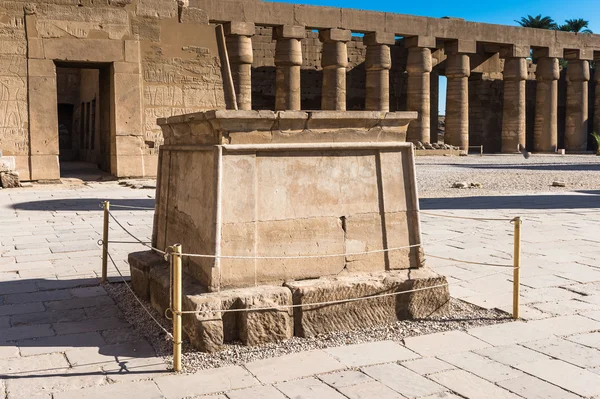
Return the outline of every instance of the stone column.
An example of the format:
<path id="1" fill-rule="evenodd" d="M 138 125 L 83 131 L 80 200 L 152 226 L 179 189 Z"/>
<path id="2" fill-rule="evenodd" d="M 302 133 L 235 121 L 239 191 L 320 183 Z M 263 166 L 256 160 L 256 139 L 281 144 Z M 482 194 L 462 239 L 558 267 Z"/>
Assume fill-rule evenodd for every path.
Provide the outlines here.
<path id="1" fill-rule="evenodd" d="M 275 57 L 276 73 L 276 95 L 275 110 L 301 110 L 301 88 L 300 71 L 303 60 L 302 54 L 301 41 L 305 36 L 305 26 L 298 26 L 285 25 L 273 28 L 273 37 L 276 41 Z"/>
<path id="2" fill-rule="evenodd" d="M 504 69 L 503 74 L 504 90 L 501 151 L 507 153 L 513 153 L 519 150 L 519 145 L 525 147 L 526 141 L 526 90 L 527 68 L 527 62 L 525 58 L 517 57 L 511 57 L 505 59 Z"/>
<path id="3" fill-rule="evenodd" d="M 226 43 L 231 69 L 238 109 L 243 110 L 252 110 L 251 71 L 253 60 L 252 37 L 255 32 L 255 24 L 246 22 L 230 22 L 224 25 L 226 39 Z"/>
<path id="4" fill-rule="evenodd" d="M 588 86 L 590 78 L 590 72 L 589 61 L 585 60 L 572 60 L 568 62 L 567 73 L 567 88 L 566 111 L 565 150 L 570 151 L 585 151 L 587 147 L 588 123 Z"/>
<path id="5" fill-rule="evenodd" d="M 351 31 L 342 29 L 328 29 L 319 32 L 319 38 L 323 42 L 321 63 L 323 70 L 322 93 L 322 99 L 321 108 L 324 110 L 346 110 L 346 68 L 348 64 L 347 43 L 351 38 Z"/>
<path id="6" fill-rule="evenodd" d="M 430 133 L 430 109 L 431 105 L 430 84 L 430 74 L 432 70 L 432 63 L 431 52 L 430 48 L 412 47 L 408 49 L 407 69 L 408 77 L 407 100 L 407 111 L 417 111 L 418 115 L 417 119 L 409 124 L 407 135 L 407 141 L 416 142 L 431 142 Z M 434 142 L 438 142 L 436 136 Z"/>
<path id="7" fill-rule="evenodd" d="M 446 62 L 447 92 L 446 97 L 445 138 L 445 143 L 457 146 L 462 150 L 468 151 L 469 139 L 469 118 L 468 85 L 468 79 L 470 75 L 470 60 L 467 54 L 460 53 L 448 54 Z"/>
<path id="8" fill-rule="evenodd" d="M 537 152 L 554 152 L 557 148 L 557 117 L 558 95 L 559 64 L 557 58 L 551 57 L 542 57 L 537 60 L 536 75 L 537 86 L 536 93 L 536 104 L 534 134 L 534 146 L 533 150 Z"/>
<path id="9" fill-rule="evenodd" d="M 395 38 L 394 34 L 381 32 L 371 32 L 364 35 L 363 42 L 367 47 L 365 63 L 366 75 L 366 92 L 365 109 L 377 111 L 389 111 L 389 72 L 391 65 L 390 45 L 395 44 Z"/>

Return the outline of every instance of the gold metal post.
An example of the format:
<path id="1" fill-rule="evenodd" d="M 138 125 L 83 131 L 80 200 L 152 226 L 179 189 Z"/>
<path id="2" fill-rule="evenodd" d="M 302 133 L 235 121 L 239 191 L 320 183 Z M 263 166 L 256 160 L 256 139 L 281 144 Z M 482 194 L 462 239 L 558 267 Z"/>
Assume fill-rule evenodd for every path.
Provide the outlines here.
<path id="1" fill-rule="evenodd" d="M 172 302 L 173 310 L 173 357 L 174 371 L 181 372 L 182 335 L 182 316 L 181 312 L 182 308 L 182 270 L 181 257 L 182 249 L 180 244 L 177 244 L 172 247 L 171 258 L 171 263 L 173 275 L 173 298 Z"/>
<path id="2" fill-rule="evenodd" d="M 102 274 L 101 283 L 107 283 L 107 275 L 108 255 L 107 257 L 108 250 L 109 228 L 109 215 L 110 205 L 109 201 L 104 201 L 104 219 L 103 236 L 103 240 L 102 245 L 103 243 L 102 254 Z"/>
<path id="3" fill-rule="evenodd" d="M 519 316 L 520 285 L 521 243 L 521 229 L 522 221 L 520 217 L 516 217 L 511 221 L 514 225 L 514 254 L 513 258 L 514 260 L 513 279 L 513 318 L 518 320 Z"/>

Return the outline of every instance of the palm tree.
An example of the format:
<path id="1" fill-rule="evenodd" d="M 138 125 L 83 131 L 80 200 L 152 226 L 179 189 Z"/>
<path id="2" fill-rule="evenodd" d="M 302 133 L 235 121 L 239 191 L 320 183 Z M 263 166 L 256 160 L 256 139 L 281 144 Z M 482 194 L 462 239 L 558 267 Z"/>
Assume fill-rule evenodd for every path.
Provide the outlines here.
<path id="1" fill-rule="evenodd" d="M 573 32 L 578 33 L 592 34 L 593 33 L 588 27 L 590 22 L 581 18 L 577 19 L 571 19 L 565 20 L 565 24 L 560 25 L 557 29 L 561 31 Z"/>
<path id="2" fill-rule="evenodd" d="M 522 17 L 521 20 L 514 20 L 523 27 L 531 28 L 546 29 L 556 29 L 557 25 L 551 17 L 547 16 L 544 17 L 540 14 L 535 17 L 529 15 L 526 17 Z"/>

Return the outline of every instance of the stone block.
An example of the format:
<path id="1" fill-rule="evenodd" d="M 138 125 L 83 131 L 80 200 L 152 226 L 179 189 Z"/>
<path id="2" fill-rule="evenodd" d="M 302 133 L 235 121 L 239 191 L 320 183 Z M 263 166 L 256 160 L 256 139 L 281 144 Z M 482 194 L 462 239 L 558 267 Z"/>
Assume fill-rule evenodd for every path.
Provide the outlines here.
<path id="1" fill-rule="evenodd" d="M 44 54 L 43 41 L 42 39 L 34 38 L 29 38 L 27 44 L 28 42 L 28 58 L 32 59 L 41 59 L 45 58 Z"/>
<path id="2" fill-rule="evenodd" d="M 224 31 L 225 35 L 249 36 L 253 36 L 255 33 L 255 24 L 250 22 L 232 21 L 224 24 Z"/>
<path id="3" fill-rule="evenodd" d="M 304 26 L 292 25 L 283 25 L 273 28 L 273 40 L 282 39 L 304 39 L 306 36 L 306 29 Z"/>
<path id="4" fill-rule="evenodd" d="M 308 337 L 323 333 L 348 330 L 359 328 L 366 328 L 408 317 L 413 314 L 422 317 L 438 310 L 440 301 L 447 301 L 449 297 L 446 287 L 442 287 L 411 293 L 378 297 L 357 301 L 334 304 L 327 306 L 310 306 L 311 303 L 315 303 L 367 297 L 379 294 L 384 294 L 402 291 L 415 284 L 429 284 L 405 272 L 359 274 L 334 278 L 322 278 L 314 280 L 297 281 L 285 283 L 292 290 L 294 305 L 307 305 L 294 310 L 295 330 L 295 336 Z M 412 296 L 423 292 L 428 292 L 425 300 L 417 295 L 413 300 Z M 431 276 L 431 272 L 425 271 L 426 275 Z"/>
<path id="5" fill-rule="evenodd" d="M 124 53 L 125 61 L 127 62 L 139 64 L 140 60 L 140 46 L 139 41 L 129 40 L 124 40 Z"/>
<path id="6" fill-rule="evenodd" d="M 209 23 L 209 17 L 207 11 L 203 9 L 192 7 L 182 7 L 180 14 L 180 23 L 184 23 L 206 25 Z"/>
<path id="7" fill-rule="evenodd" d="M 16 188 L 20 187 L 19 173 L 15 172 L 0 172 L 0 187 L 5 188 Z"/>
<path id="8" fill-rule="evenodd" d="M 273 342 L 283 341 L 292 337 L 294 332 L 293 327 L 292 309 L 270 310 L 262 310 L 252 311 L 253 308 L 266 308 L 284 305 L 288 306 L 292 304 L 292 295 L 290 290 L 285 287 L 278 287 L 264 286 L 251 289 L 250 295 L 240 298 L 239 308 L 251 310 L 240 313 L 239 318 L 240 340 L 247 345 L 256 345 Z"/>
<path id="9" fill-rule="evenodd" d="M 130 266 L 131 282 L 132 287 L 138 296 L 146 300 L 150 300 L 150 282 L 149 278 L 151 269 L 155 267 L 163 267 L 167 265 L 167 261 L 158 254 L 152 251 L 144 251 L 142 252 L 136 252 L 128 254 L 128 262 Z"/>

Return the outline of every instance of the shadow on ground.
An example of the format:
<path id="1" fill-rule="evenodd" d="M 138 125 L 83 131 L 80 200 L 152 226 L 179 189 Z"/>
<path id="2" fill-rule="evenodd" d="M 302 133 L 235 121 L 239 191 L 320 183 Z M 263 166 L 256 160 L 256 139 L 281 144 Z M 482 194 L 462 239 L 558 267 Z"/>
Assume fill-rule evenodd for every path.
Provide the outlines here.
<path id="1" fill-rule="evenodd" d="M 600 209 L 600 191 L 582 191 L 578 193 L 586 194 L 588 195 L 530 195 L 496 196 L 458 197 L 442 198 L 421 198 L 419 202 L 421 210 L 457 210 L 524 209 L 551 210 L 556 209 Z"/>
<path id="2" fill-rule="evenodd" d="M 113 299 L 109 296 L 98 278 L 87 278 L 63 280 L 37 278 L 0 281 L 0 351 L 5 358 L 3 362 L 8 367 L 0 367 L 0 380 L 32 379 L 53 377 L 102 376 L 108 377 L 126 375 L 140 380 L 146 374 L 168 373 L 166 366 L 140 332 L 129 323 Z M 39 356 L 67 357 L 70 363 L 61 362 L 53 367 L 35 363 Z M 121 278 L 108 278 L 114 284 Z"/>
<path id="3" fill-rule="evenodd" d="M 57 212 L 64 211 L 101 211 L 103 201 L 109 201 L 111 205 L 111 211 L 131 211 L 137 209 L 125 208 L 130 207 L 143 208 L 147 210 L 154 210 L 155 202 L 154 198 L 140 199 L 125 199 L 95 198 L 75 198 L 69 199 L 44 200 L 16 203 L 13 206 L 15 210 L 36 211 L 53 211 Z M 123 208 L 118 206 L 124 206 Z"/>

